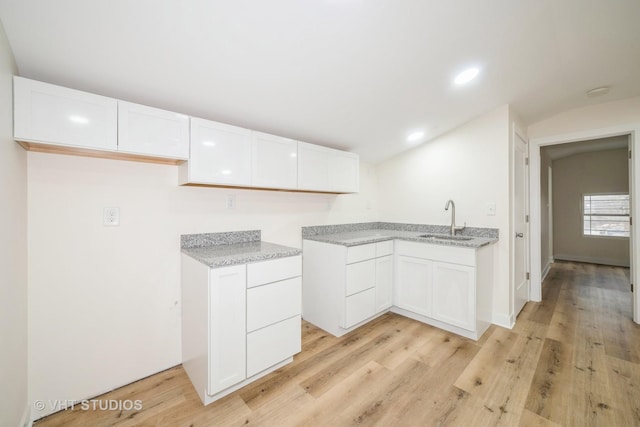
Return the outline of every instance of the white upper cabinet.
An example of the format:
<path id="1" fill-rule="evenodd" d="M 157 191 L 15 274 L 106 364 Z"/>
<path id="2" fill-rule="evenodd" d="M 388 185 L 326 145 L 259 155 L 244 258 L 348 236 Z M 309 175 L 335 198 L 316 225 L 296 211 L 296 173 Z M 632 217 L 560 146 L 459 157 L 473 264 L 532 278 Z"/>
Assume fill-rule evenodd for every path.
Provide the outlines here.
<path id="1" fill-rule="evenodd" d="M 123 152 L 187 160 L 189 156 L 189 116 L 168 111 L 118 100 L 118 150 Z"/>
<path id="2" fill-rule="evenodd" d="M 288 189 L 297 189 L 297 170 L 298 166 L 297 151 L 297 141 L 286 138 L 254 131 L 252 133 L 252 186 L 257 187 Z"/>
<path id="3" fill-rule="evenodd" d="M 15 76 L 14 81 L 14 139 L 27 142 L 114 151 L 117 149 L 117 103 L 115 99 L 27 79 Z"/>
<path id="4" fill-rule="evenodd" d="M 332 149 L 329 158 L 329 167 L 330 187 L 332 191 L 343 193 L 357 193 L 359 190 L 359 156 L 356 154 Z"/>
<path id="5" fill-rule="evenodd" d="M 332 150 L 326 147 L 306 143 L 302 142 L 298 142 L 298 189 L 303 190 L 326 191 L 331 191 L 330 187 L 329 170 L 329 160 Z"/>
<path id="6" fill-rule="evenodd" d="M 359 155 L 303 142 L 298 142 L 298 189 L 342 193 L 354 193 L 359 191 Z"/>
<path id="7" fill-rule="evenodd" d="M 190 159 L 188 163 L 181 166 L 182 183 L 193 183 L 244 186 L 251 186 L 251 131 L 243 128 L 197 118 L 191 118 L 191 132 Z M 188 168 L 188 177 L 184 178 L 184 168 Z"/>

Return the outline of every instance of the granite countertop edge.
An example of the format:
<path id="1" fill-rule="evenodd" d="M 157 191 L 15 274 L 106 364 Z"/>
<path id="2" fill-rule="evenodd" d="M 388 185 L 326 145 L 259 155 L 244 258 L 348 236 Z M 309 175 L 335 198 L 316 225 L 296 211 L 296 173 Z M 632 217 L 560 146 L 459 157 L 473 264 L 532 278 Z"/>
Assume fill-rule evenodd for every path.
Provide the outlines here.
<path id="1" fill-rule="evenodd" d="M 438 245 L 477 249 L 497 242 L 499 238 L 495 237 L 463 236 L 473 238 L 470 240 L 442 240 L 417 237 L 425 232 L 395 232 L 385 229 L 372 229 L 358 232 L 364 236 L 360 237 L 354 236 L 354 232 L 347 232 L 323 235 L 321 234 L 303 237 L 305 240 L 309 240 L 350 247 L 392 240 L 399 240 Z M 372 234 L 368 237 L 364 234 Z"/>
<path id="2" fill-rule="evenodd" d="M 256 230 L 251 231 L 220 233 L 213 233 L 186 235 L 181 236 L 181 252 L 211 268 L 215 268 L 245 264 L 300 255 L 302 253 L 301 249 L 276 244 L 260 240 L 260 232 Z"/>

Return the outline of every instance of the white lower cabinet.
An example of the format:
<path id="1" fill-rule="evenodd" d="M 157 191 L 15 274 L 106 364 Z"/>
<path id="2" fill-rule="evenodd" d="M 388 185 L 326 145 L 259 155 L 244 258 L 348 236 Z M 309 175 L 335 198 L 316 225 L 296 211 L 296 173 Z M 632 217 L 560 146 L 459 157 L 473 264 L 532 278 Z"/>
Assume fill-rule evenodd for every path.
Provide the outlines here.
<path id="1" fill-rule="evenodd" d="M 247 334 L 247 376 L 252 376 L 257 374 L 301 351 L 301 319 L 299 313 L 298 315 Z"/>
<path id="2" fill-rule="evenodd" d="M 244 290 L 244 285 L 246 281 L 246 270 L 244 265 L 211 270 L 209 281 L 209 360 L 210 364 L 208 394 L 215 394 L 246 379 L 246 345 L 245 341 L 246 329 L 244 310 L 246 303 L 246 294 Z"/>
<path id="3" fill-rule="evenodd" d="M 441 262 L 433 262 L 432 315 L 435 319 L 475 332 L 476 308 L 475 304 L 476 298 L 475 267 Z"/>
<path id="4" fill-rule="evenodd" d="M 492 272 L 493 256 L 493 247 L 467 248 L 402 241 L 396 243 L 396 269 L 394 287 L 394 306 L 393 311 L 473 339 L 478 339 L 491 323 L 493 276 Z"/>
<path id="5" fill-rule="evenodd" d="M 405 256 L 397 256 L 397 277 L 395 291 L 395 306 L 426 316 L 431 316 L 431 298 L 433 283 L 432 277 L 433 261 Z"/>
<path id="6" fill-rule="evenodd" d="M 183 253 L 182 260 L 182 340 L 183 366 L 203 403 L 208 404 L 269 373 L 292 360 L 293 355 L 301 351 L 301 257 L 297 256 L 220 268 L 210 268 Z"/>
<path id="7" fill-rule="evenodd" d="M 389 310 L 391 304 L 393 269 L 393 241 L 388 241 L 348 247 L 344 246 L 308 240 L 303 240 L 303 267 L 304 271 L 303 282 L 303 318 L 336 336 L 340 336 L 370 319 Z"/>
<path id="8" fill-rule="evenodd" d="M 375 259 L 375 288 L 376 294 L 375 296 L 376 312 L 387 310 L 392 306 L 393 296 L 393 255 L 388 255 Z"/>

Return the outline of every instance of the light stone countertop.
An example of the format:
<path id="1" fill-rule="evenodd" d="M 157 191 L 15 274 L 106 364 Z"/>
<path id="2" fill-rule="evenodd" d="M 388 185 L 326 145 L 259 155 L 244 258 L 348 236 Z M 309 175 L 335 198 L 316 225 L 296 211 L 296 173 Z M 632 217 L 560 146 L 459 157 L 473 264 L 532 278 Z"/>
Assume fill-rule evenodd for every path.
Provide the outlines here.
<path id="1" fill-rule="evenodd" d="M 368 223 L 364 224 L 345 224 L 333 226 L 307 227 L 303 228 L 303 239 L 347 246 L 354 246 L 396 239 L 448 246 L 472 248 L 477 248 L 494 243 L 498 241 L 498 234 L 497 229 L 476 228 L 469 227 L 455 236 L 469 240 L 453 240 L 419 237 L 425 234 L 445 237 L 449 236 L 448 227 L 440 226 L 391 223 Z"/>
<path id="2" fill-rule="evenodd" d="M 260 241 L 260 230 L 247 231 L 183 235 L 181 239 L 182 252 L 211 268 L 236 265 L 293 256 L 301 254 L 301 249 Z"/>

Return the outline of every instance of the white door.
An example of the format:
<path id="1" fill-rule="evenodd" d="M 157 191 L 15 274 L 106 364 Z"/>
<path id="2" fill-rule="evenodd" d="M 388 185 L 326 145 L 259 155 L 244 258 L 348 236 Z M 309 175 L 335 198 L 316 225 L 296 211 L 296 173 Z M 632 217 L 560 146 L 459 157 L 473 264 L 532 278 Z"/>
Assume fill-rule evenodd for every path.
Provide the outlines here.
<path id="1" fill-rule="evenodd" d="M 348 193 L 357 193 L 359 190 L 359 157 L 357 154 L 333 150 L 329 158 L 329 167 L 330 187 L 332 191 Z"/>
<path id="2" fill-rule="evenodd" d="M 433 261 L 429 260 L 403 256 L 398 256 L 397 273 L 394 293 L 394 305 L 412 312 L 427 316 L 431 316 L 431 293 Z"/>
<path id="3" fill-rule="evenodd" d="M 378 258 L 375 261 L 376 302 L 376 312 L 381 312 L 390 308 L 392 304 L 393 286 L 393 256 L 391 255 Z"/>
<path id="4" fill-rule="evenodd" d="M 331 149 L 325 147 L 302 142 L 298 142 L 298 189 L 322 191 L 330 191 L 329 168 L 329 157 L 331 153 Z"/>
<path id="5" fill-rule="evenodd" d="M 256 187 L 261 187 L 287 189 L 295 189 L 297 185 L 297 141 L 269 134 L 253 131 L 252 134 L 252 185 Z"/>
<path id="6" fill-rule="evenodd" d="M 210 270 L 209 305 L 209 371 L 208 394 L 213 395 L 246 379 L 246 268 L 244 264 Z"/>
<path id="7" fill-rule="evenodd" d="M 117 101 L 114 99 L 15 76 L 14 81 L 14 139 L 22 141 L 113 151 L 117 150 Z"/>
<path id="8" fill-rule="evenodd" d="M 190 133 L 189 122 L 189 116 L 182 114 L 118 100 L 118 151 L 187 160 L 189 156 L 189 137 Z"/>
<path id="9" fill-rule="evenodd" d="M 189 167 L 189 180 L 193 183 L 228 185 L 251 186 L 251 130 L 197 118 L 191 118 L 191 139 Z"/>
<path id="10" fill-rule="evenodd" d="M 516 133 L 514 139 L 512 162 L 513 166 L 512 207 L 512 221 L 514 233 L 511 237 L 513 248 L 513 282 L 515 286 L 514 299 L 514 317 L 518 314 L 529 300 L 528 243 L 528 223 L 527 219 L 528 213 L 528 150 L 527 143 Z"/>
<path id="11" fill-rule="evenodd" d="M 472 331 L 476 331 L 476 298 L 475 267 L 442 262 L 434 262 L 433 269 L 432 306 L 432 318 Z"/>

